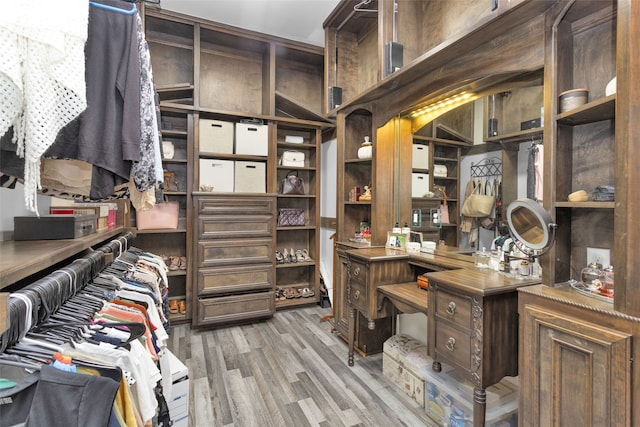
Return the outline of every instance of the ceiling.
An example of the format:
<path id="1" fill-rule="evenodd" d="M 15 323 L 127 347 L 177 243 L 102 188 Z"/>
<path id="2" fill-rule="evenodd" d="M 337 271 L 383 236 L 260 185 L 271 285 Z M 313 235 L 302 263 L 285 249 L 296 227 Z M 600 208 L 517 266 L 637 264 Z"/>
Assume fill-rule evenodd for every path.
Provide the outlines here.
<path id="1" fill-rule="evenodd" d="M 308 43 L 319 46 L 324 46 L 324 31 L 322 24 L 340 0 L 161 0 L 161 6 L 163 10 L 169 10 L 259 32 Z"/>

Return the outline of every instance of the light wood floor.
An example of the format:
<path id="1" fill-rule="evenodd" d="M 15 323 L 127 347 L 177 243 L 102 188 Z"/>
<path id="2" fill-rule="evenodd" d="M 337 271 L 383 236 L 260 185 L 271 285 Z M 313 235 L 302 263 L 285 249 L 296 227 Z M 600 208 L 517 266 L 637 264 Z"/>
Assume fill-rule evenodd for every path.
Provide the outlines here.
<path id="1" fill-rule="evenodd" d="M 317 306 L 301 308 L 277 312 L 272 319 L 251 324 L 215 329 L 192 329 L 187 325 L 173 326 L 169 347 L 174 354 L 189 367 L 190 376 L 189 426 L 193 427 L 208 426 L 262 427 L 271 426 L 376 426 L 433 426 L 422 408 L 405 395 L 402 390 L 382 375 L 382 354 L 361 357 L 356 353 L 355 367 L 347 367 L 347 344 L 331 331 L 331 322 L 320 322 L 320 318 L 332 312 Z"/>

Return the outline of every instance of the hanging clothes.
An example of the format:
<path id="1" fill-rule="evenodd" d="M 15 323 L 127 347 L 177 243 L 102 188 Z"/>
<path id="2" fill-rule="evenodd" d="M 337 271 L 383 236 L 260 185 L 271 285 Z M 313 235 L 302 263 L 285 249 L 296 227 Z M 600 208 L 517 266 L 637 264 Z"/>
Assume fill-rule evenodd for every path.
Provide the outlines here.
<path id="1" fill-rule="evenodd" d="M 40 158 L 54 142 L 58 132 L 87 108 L 87 96 L 85 88 L 85 60 L 84 49 L 88 34 L 88 3 L 84 0 L 61 0 L 53 2 L 46 0 L 28 0 L 14 1 L 2 0 L 0 9 L 4 10 L 0 17 L 0 132 L 1 137 L 11 128 L 15 128 L 12 138 L 16 154 L 24 159 L 24 169 L 20 174 L 24 179 L 25 206 L 30 210 L 37 211 L 36 195 L 40 182 Z"/>
<path id="2" fill-rule="evenodd" d="M 46 157 L 82 160 L 93 165 L 91 189 L 90 195 L 92 199 L 106 198 L 112 194 L 116 186 L 128 182 L 131 170 L 132 162 L 140 160 L 140 137 L 141 133 L 140 114 L 140 61 L 137 39 L 137 14 L 128 14 L 96 7 L 89 7 L 89 30 L 85 51 L 86 61 L 87 109 L 79 118 L 63 129 L 53 146 L 45 153 Z M 118 8 L 132 5 L 119 0 L 99 0 L 100 4 Z"/>

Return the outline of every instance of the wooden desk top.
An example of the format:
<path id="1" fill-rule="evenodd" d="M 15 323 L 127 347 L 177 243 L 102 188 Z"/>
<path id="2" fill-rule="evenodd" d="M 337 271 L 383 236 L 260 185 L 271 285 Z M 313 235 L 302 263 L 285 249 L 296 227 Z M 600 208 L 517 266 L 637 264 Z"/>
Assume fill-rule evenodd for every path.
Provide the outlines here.
<path id="1" fill-rule="evenodd" d="M 416 282 L 408 282 L 403 283 L 377 286 L 377 289 L 383 296 L 389 298 L 394 305 L 403 313 L 412 313 L 421 312 L 427 314 L 428 304 L 428 291 L 419 287 Z"/>
<path id="2" fill-rule="evenodd" d="M 472 295 L 484 296 L 514 291 L 520 287 L 541 283 L 541 278 L 513 278 L 508 274 L 487 269 L 472 266 L 467 268 L 461 269 L 428 273 L 426 274 L 430 282 L 433 281 L 446 285 L 451 288 L 459 290 Z"/>

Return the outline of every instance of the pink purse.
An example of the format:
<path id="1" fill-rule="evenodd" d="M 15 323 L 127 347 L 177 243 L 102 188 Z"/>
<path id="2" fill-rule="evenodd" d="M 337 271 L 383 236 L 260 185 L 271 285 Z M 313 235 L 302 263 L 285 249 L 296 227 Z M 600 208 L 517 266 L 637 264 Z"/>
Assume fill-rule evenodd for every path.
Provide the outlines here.
<path id="1" fill-rule="evenodd" d="M 166 201 L 163 203 L 156 203 L 153 208 L 145 210 L 136 210 L 136 226 L 138 230 L 159 229 L 176 229 L 178 225 L 179 209 L 179 203 L 176 201 Z"/>

